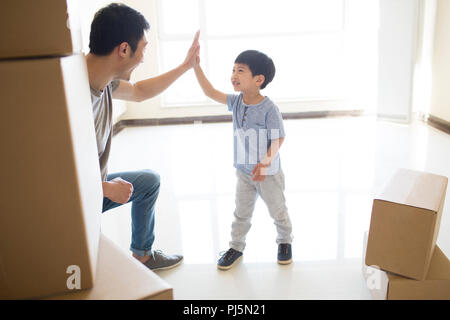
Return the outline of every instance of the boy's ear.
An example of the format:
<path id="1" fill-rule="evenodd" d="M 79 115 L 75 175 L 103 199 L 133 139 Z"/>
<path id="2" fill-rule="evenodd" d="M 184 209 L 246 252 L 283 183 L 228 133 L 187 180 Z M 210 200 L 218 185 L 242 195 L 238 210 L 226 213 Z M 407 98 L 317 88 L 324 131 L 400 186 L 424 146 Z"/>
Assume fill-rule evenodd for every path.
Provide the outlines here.
<path id="1" fill-rule="evenodd" d="M 263 75 L 259 75 L 255 76 L 256 80 L 256 84 L 259 86 L 257 87 L 261 87 L 265 80 L 265 76 Z"/>

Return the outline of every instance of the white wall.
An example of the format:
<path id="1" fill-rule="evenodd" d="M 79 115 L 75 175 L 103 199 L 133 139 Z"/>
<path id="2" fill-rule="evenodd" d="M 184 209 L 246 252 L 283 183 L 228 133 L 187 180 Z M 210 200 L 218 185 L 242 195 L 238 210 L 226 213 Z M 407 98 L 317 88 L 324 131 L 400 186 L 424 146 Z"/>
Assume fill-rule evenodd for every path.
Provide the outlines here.
<path id="1" fill-rule="evenodd" d="M 412 112 L 421 115 L 429 114 L 431 101 L 432 79 L 432 68 L 433 52 L 435 28 L 435 21 L 437 0 L 420 0 L 419 5 L 419 15 L 418 38 L 416 63 L 414 73 L 413 107 Z"/>
<path id="2" fill-rule="evenodd" d="M 399 121 L 409 122 L 411 117 L 413 82 L 414 69 L 416 54 L 417 31 L 419 0 L 380 0 L 379 50 L 378 107 L 377 113 L 380 118 L 386 118 Z"/>
<path id="3" fill-rule="evenodd" d="M 430 114 L 443 120 L 450 122 L 450 0 L 437 0 L 436 20 L 434 45 L 432 87 L 432 97 Z"/>

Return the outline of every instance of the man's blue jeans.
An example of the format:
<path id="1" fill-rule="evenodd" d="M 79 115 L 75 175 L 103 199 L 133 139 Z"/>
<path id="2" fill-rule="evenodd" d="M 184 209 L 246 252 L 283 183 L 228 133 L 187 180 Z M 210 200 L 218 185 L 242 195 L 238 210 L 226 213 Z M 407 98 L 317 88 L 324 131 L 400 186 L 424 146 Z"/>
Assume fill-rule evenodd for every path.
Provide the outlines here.
<path id="1" fill-rule="evenodd" d="M 115 173 L 107 175 L 107 182 L 119 177 L 133 185 L 134 190 L 128 202 L 132 202 L 131 216 L 132 232 L 132 240 L 130 250 L 138 256 L 143 256 L 151 254 L 152 245 L 154 241 L 155 205 L 159 193 L 160 183 L 160 178 L 159 174 L 151 170 L 144 170 L 140 171 Z M 103 212 L 122 205 L 107 198 L 103 198 Z"/>

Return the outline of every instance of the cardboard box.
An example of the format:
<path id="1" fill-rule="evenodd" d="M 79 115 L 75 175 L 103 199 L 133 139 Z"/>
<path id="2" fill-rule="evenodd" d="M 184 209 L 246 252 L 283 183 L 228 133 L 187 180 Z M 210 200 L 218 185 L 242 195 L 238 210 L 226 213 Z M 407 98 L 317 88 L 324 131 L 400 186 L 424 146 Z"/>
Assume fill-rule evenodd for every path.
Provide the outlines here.
<path id="1" fill-rule="evenodd" d="M 41 0 L 37 1 L 23 0 L 2 0 L 1 4 L 2 16 L 0 20 L 0 36 L 3 45 L 0 48 L 0 58 L 34 57 L 45 56 L 68 55 L 81 51 L 82 45 L 80 20 L 77 10 L 79 0 Z M 69 16 L 68 12 L 70 12 L 70 21 Z"/>
<path id="2" fill-rule="evenodd" d="M 163 280 L 159 278 L 156 274 L 132 257 L 130 253 L 124 251 L 117 246 L 110 240 L 102 234 L 100 239 L 98 260 L 96 277 L 94 286 L 92 289 L 77 291 L 75 289 L 73 293 L 47 298 L 54 300 L 173 300 L 173 289 Z"/>
<path id="3" fill-rule="evenodd" d="M 363 266 L 362 270 L 373 299 L 380 300 L 450 300 L 450 261 L 436 244 L 433 254 L 429 270 L 425 280 L 420 281 L 407 278 L 388 272 L 383 271 L 377 268 L 368 266 L 364 263 L 364 259 L 367 241 L 367 232 L 365 238 L 363 257 Z"/>
<path id="4" fill-rule="evenodd" d="M 445 177 L 429 173 L 399 169 L 389 182 L 381 196 L 374 199 L 367 248 L 366 265 L 375 265 L 384 270 L 418 280 L 424 280 L 427 274 L 439 230 L 441 217 L 443 209 L 448 179 Z"/>
<path id="5" fill-rule="evenodd" d="M 66 283 L 73 269 L 78 267 L 81 274 L 80 288 L 91 288 L 94 282 L 100 227 L 100 219 L 103 198 L 86 64 L 83 56 L 77 55 L 63 58 L 54 58 L 27 60 L 0 60 L 0 89 L 2 121 L 0 128 L 0 138 L 2 178 L 0 191 L 0 299 L 30 298 L 70 291 Z"/>

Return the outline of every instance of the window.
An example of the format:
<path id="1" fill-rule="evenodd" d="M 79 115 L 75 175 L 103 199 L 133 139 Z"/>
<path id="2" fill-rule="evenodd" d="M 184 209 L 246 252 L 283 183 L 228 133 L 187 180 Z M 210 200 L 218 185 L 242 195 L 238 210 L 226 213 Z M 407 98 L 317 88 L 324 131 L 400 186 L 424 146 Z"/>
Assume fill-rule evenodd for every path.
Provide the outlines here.
<path id="1" fill-rule="evenodd" d="M 201 64 L 210 81 L 216 88 L 225 92 L 233 92 L 230 80 L 234 60 L 239 53 L 248 49 L 255 49 L 265 52 L 273 59 L 277 70 L 274 80 L 263 92 L 277 102 L 286 101 L 342 100 L 351 99 L 352 92 L 361 93 L 359 86 L 363 83 L 377 83 L 373 79 L 373 72 L 365 67 L 364 78 L 370 77 L 371 81 L 364 81 L 359 73 L 362 65 L 367 66 L 368 59 L 375 61 L 373 46 L 375 42 L 377 0 L 244 0 L 158 0 L 158 5 L 161 70 L 166 71 L 182 62 L 196 31 L 201 29 Z M 169 106 L 210 104 L 198 85 L 193 72 L 189 72 L 163 94 L 163 106 Z"/>

